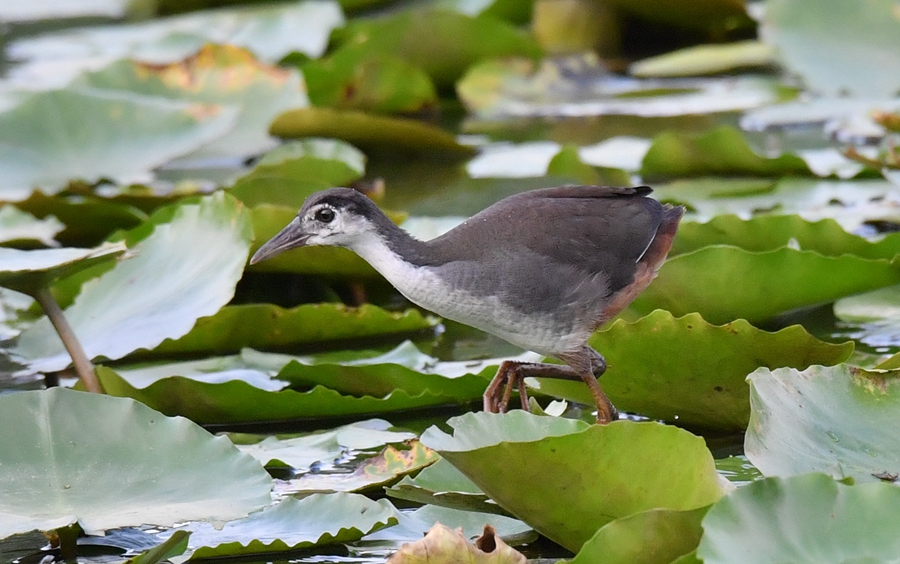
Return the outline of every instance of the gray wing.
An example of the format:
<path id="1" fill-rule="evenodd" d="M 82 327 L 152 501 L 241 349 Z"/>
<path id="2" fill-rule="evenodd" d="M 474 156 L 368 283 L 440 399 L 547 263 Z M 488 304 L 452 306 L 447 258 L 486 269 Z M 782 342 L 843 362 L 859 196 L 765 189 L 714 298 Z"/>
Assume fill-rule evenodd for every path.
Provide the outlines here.
<path id="1" fill-rule="evenodd" d="M 442 263 L 453 269 L 451 276 L 477 277 L 483 293 L 500 296 L 523 311 L 551 311 L 576 307 L 593 310 L 584 312 L 590 317 L 596 317 L 611 295 L 632 282 L 637 263 L 652 241 L 662 219 L 663 206 L 646 196 L 651 191 L 648 187 L 622 188 L 587 186 L 566 186 L 527 192 L 509 197 L 476 215 L 454 230 L 456 237 L 441 237 L 428 243 Z M 560 310 L 561 316 L 571 315 Z"/>

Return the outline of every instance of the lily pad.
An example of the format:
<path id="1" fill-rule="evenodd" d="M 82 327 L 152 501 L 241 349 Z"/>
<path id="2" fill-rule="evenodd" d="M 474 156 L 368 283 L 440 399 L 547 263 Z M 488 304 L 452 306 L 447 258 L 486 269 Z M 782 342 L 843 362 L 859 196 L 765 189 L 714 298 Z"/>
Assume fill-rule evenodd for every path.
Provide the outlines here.
<path id="1" fill-rule="evenodd" d="M 880 476 L 900 474 L 900 449 L 891 430 L 900 410 L 900 370 L 866 370 L 845 365 L 830 367 L 814 366 L 802 371 L 787 368 L 775 370 L 760 369 L 750 374 L 752 412 L 744 447 L 748 459 L 766 476 L 788 476 L 810 472 L 823 472 L 839 479 L 851 477 L 857 482 L 878 481 Z"/>
<path id="2" fill-rule="evenodd" d="M 630 176 L 626 171 L 617 168 L 595 167 L 584 162 L 580 157 L 578 146 L 568 145 L 563 147 L 561 151 L 554 156 L 547 166 L 547 174 L 562 177 L 570 177 L 582 184 L 591 185 L 630 185 Z"/>
<path id="3" fill-rule="evenodd" d="M 436 90 L 430 78 L 424 71 L 401 58 L 387 54 L 370 52 L 365 43 L 359 46 L 349 46 L 340 49 L 326 58 L 310 61 L 301 66 L 308 88 L 310 99 L 314 105 L 383 113 L 414 113 L 436 105 L 438 98 Z"/>
<path id="4" fill-rule="evenodd" d="M 386 493 L 392 497 L 405 500 L 455 509 L 484 513 L 505 514 L 503 510 L 488 498 L 472 481 L 445 459 L 442 458 L 413 477 L 406 476 L 396 484 L 386 489 Z"/>
<path id="5" fill-rule="evenodd" d="M 335 31 L 332 38 L 339 46 L 354 45 L 369 52 L 397 56 L 422 69 L 430 76 L 438 89 L 450 88 L 470 65 L 481 59 L 514 56 L 540 57 L 540 48 L 528 34 L 505 22 L 492 18 L 471 17 L 455 11 L 437 8 L 424 9 L 409 9 L 386 17 L 355 20 Z"/>
<path id="6" fill-rule="evenodd" d="M 387 311 L 368 303 L 355 309 L 342 304 L 320 303 L 302 305 L 287 309 L 271 304 L 254 304 L 226 306 L 209 316 L 198 319 L 192 329 L 181 338 L 165 340 L 150 352 L 156 356 L 162 356 L 189 353 L 222 353 L 235 352 L 245 347 L 260 349 L 268 349 L 305 344 L 330 342 L 378 336 L 406 334 L 432 329 L 437 321 L 413 309 L 397 313 Z"/>
<path id="7" fill-rule="evenodd" d="M 211 384 L 176 376 L 162 379 L 143 389 L 136 389 L 109 368 L 98 368 L 98 377 L 106 394 L 134 398 L 167 414 L 185 416 L 201 424 L 230 423 L 359 417 L 458 403 L 456 399 L 442 394 L 440 390 L 413 395 L 403 390 L 396 390 L 386 397 L 356 396 L 346 395 L 319 385 L 308 391 L 300 392 L 288 389 L 276 392 L 265 391 L 239 380 Z"/>
<path id="8" fill-rule="evenodd" d="M 54 247 L 60 244 L 53 238 L 66 227 L 56 217 L 50 216 L 43 219 L 39 219 L 30 214 L 11 205 L 0 206 L 0 243 L 7 244 L 38 243 L 47 247 Z"/>
<path id="9" fill-rule="evenodd" d="M 706 221 L 717 215 L 732 214 L 747 217 L 775 212 L 782 215 L 797 214 L 810 221 L 825 218 L 832 218 L 848 231 L 858 230 L 864 222 L 875 220 L 896 221 L 897 215 L 894 206 L 886 206 L 883 199 L 890 198 L 895 189 L 890 183 L 884 180 L 829 180 L 795 177 L 785 177 L 778 180 L 764 179 L 737 179 L 718 177 L 707 177 L 694 179 L 674 181 L 668 184 L 655 186 L 654 195 L 662 201 L 686 204 L 691 211 L 696 213 L 699 221 Z"/>
<path id="10" fill-rule="evenodd" d="M 753 67 L 763 67 L 772 66 L 776 63 L 775 50 L 770 46 L 756 40 L 749 40 L 733 43 L 695 46 L 638 61 L 630 66 L 629 71 L 633 75 L 639 77 L 672 77 L 714 74 Z"/>
<path id="11" fill-rule="evenodd" d="M 173 17 L 161 18 L 139 23 L 77 28 L 20 39 L 9 45 L 7 52 L 12 59 L 28 62 L 15 70 L 13 80 L 24 82 L 30 78 L 46 85 L 49 77 L 55 86 L 62 86 L 88 67 L 96 70 L 98 62 L 129 58 L 155 63 L 168 63 L 181 60 L 195 53 L 208 43 L 229 44 L 248 49 L 263 61 L 275 63 L 291 52 L 300 52 L 312 58 L 321 56 L 326 49 L 331 31 L 345 22 L 339 3 L 329 0 L 316 0 L 287 3 L 200 11 Z M 49 68 L 57 73 L 50 77 L 45 76 Z"/>
<path id="12" fill-rule="evenodd" d="M 705 223 L 685 221 L 681 223 L 669 256 L 691 252 L 710 245 L 726 244 L 757 252 L 774 250 L 789 245 L 805 250 L 811 250 L 827 256 L 850 254 L 869 259 L 891 259 L 900 253 L 900 233 L 892 233 L 874 241 L 847 232 L 833 218 L 811 222 L 797 215 L 766 215 L 744 220 L 734 215 L 721 215 Z"/>
<path id="13" fill-rule="evenodd" d="M 336 186 L 343 186 L 362 177 L 365 171 L 365 156 L 353 146 L 337 140 L 311 138 L 286 143 L 265 155 L 249 173 L 239 178 L 229 190 L 231 194 L 251 207 L 261 204 L 273 204 L 290 207 L 295 215 L 307 197 L 317 191 Z M 256 238 L 260 244 L 268 239 L 257 234 Z"/>
<path id="14" fill-rule="evenodd" d="M 161 209 L 144 224 L 126 235 L 126 240 L 137 253 L 135 257 L 120 263 L 100 277 L 87 282 L 66 315 L 89 357 L 102 356 L 112 359 L 120 358 L 140 348 L 152 348 L 165 339 L 185 335 L 199 317 L 213 314 L 231 298 L 248 256 L 250 229 L 247 214 L 237 201 L 222 192 L 200 199 L 186 201 L 170 208 Z M 71 361 L 48 320 L 41 319 L 21 334 L 13 352 L 37 372 L 64 369 Z"/>
<path id="15" fill-rule="evenodd" d="M 65 248 L 51 249 L 40 249 L 28 251 L 0 247 L 0 262 L 3 266 L 0 270 L 0 286 L 31 295 L 38 290 L 48 287 L 52 282 L 115 259 L 123 254 L 128 248 L 122 243 L 108 243 L 92 249 Z"/>
<path id="16" fill-rule="evenodd" d="M 133 400 L 55 388 L 47 390 L 0 395 L 0 468 L 4 494 L 0 500 L 0 538 L 36 529 L 52 530 L 78 522 L 85 532 L 96 534 L 110 528 L 148 524 L 169 525 L 186 520 L 208 519 L 217 523 L 242 516 L 269 504 L 271 480 L 258 462 L 240 452 L 224 437 L 217 438 L 183 418 L 169 418 Z M 213 472 L 222 479 L 209 481 L 209 472 Z"/>
<path id="17" fill-rule="evenodd" d="M 145 551 L 133 558 L 127 560 L 124 564 L 155 564 L 169 560 L 184 553 L 188 547 L 188 538 L 190 533 L 186 531 L 177 531 L 163 543 Z"/>
<path id="18" fill-rule="evenodd" d="M 281 439 L 271 436 L 258 443 L 238 446 L 241 451 L 251 455 L 266 466 L 290 466 L 299 471 L 307 471 L 312 464 L 319 462 L 327 463 L 339 458 L 351 450 L 370 449 L 389 443 L 398 443 L 414 438 L 411 433 L 390 431 L 390 423 L 380 419 L 371 419 L 295 438 Z"/>
<path id="19" fill-rule="evenodd" d="M 150 170 L 174 158 L 190 152 L 226 133 L 233 127 L 237 116 L 235 108 L 171 100 L 122 92 L 74 87 L 67 89 L 33 94 L 12 109 L 0 113 L 0 164 L 5 172 L 0 182 L 0 200 L 13 201 L 26 200 L 35 188 L 49 195 L 59 192 L 73 179 L 92 183 L 107 177 L 123 184 L 152 178 Z"/>
<path id="20" fill-rule="evenodd" d="M 285 138 L 322 137 L 341 139 L 368 152 L 402 152 L 414 154 L 441 154 L 458 158 L 470 156 L 476 152 L 474 148 L 460 144 L 453 135 L 435 126 L 415 120 L 372 115 L 356 111 L 327 108 L 302 108 L 285 112 L 274 119 L 269 130 L 272 135 Z"/>
<path id="21" fill-rule="evenodd" d="M 62 195 L 48 196 L 39 191 L 35 191 L 28 198 L 17 203 L 17 207 L 40 218 L 52 216 L 64 224 L 64 229 L 55 238 L 63 245 L 80 247 L 93 246 L 99 244 L 117 230 L 127 230 L 135 227 L 147 219 L 147 215 L 141 210 L 130 205 L 119 203 L 98 197 L 79 195 Z"/>
<path id="22" fill-rule="evenodd" d="M 644 178 L 679 177 L 714 175 L 780 176 L 791 175 L 812 175 L 809 167 L 804 160 L 797 156 L 785 153 L 777 157 L 764 157 L 754 152 L 740 132 L 733 127 L 723 126 L 700 135 L 671 131 L 662 133 L 655 137 L 651 146 L 644 158 L 641 173 Z"/>
<path id="23" fill-rule="evenodd" d="M 539 416 L 518 410 L 504 414 L 472 413 L 451 419 L 447 423 L 455 429 L 452 437 L 433 427 L 422 434 L 422 442 L 437 451 L 465 474 L 502 507 L 546 536 L 572 551 L 578 551 L 600 527 L 618 518 L 654 508 L 685 510 L 703 507 L 718 500 L 731 486 L 717 475 L 712 457 L 702 439 L 679 428 L 646 422 L 617 421 L 607 425 L 589 425 L 581 421 Z M 516 472 L 499 472 L 498 460 Z"/>
<path id="24" fill-rule="evenodd" d="M 667 509 L 653 509 L 620 518 L 605 525 L 586 543 L 571 562 L 575 564 L 668 564 L 680 557 L 695 550 L 700 540 L 702 532 L 701 521 L 710 508 L 702 507 L 694 510 L 682 511 Z"/>
<path id="25" fill-rule="evenodd" d="M 280 482 L 276 485 L 276 493 L 284 495 L 307 495 L 313 493 L 342 492 L 351 492 L 360 493 L 381 490 L 384 486 L 394 483 L 404 476 L 416 472 L 438 460 L 439 456 L 432 450 L 425 447 L 417 440 L 412 440 L 407 448 L 399 449 L 389 445 L 376 456 L 362 461 L 352 473 L 308 473 L 290 481 Z"/>
<path id="26" fill-rule="evenodd" d="M 207 159 L 229 157 L 245 157 L 261 153 L 276 146 L 278 141 L 268 135 L 267 126 L 276 115 L 290 108 L 307 106 L 309 102 L 303 88 L 302 78 L 297 71 L 275 67 L 257 61 L 250 51 L 231 45 L 206 45 L 186 59 L 166 65 L 155 65 L 129 60 L 121 60 L 100 71 L 83 75 L 74 84 L 92 88 L 127 92 L 207 104 L 219 104 L 239 108 L 235 126 L 225 135 L 184 156 L 188 159 Z"/>
<path id="27" fill-rule="evenodd" d="M 702 522 L 704 532 L 696 554 L 706 564 L 718 564 L 796 562 L 816 562 L 824 564 L 855 562 L 895 562 L 900 551 L 900 537 L 896 533 L 895 523 L 900 517 L 900 488 L 887 484 L 844 485 L 823 474 L 810 474 L 788 478 L 768 478 L 738 489 L 711 508 Z"/>
<path id="28" fill-rule="evenodd" d="M 277 504 L 243 519 L 227 523 L 219 530 L 203 523 L 189 525 L 183 529 L 192 531 L 188 546 L 192 551 L 191 560 L 243 555 L 266 554 L 300 550 L 337 543 L 344 543 L 356 541 L 366 534 L 397 522 L 396 511 L 387 500 L 373 501 L 363 496 L 349 493 L 313 494 L 301 500 L 293 498 L 284 498 Z"/>
<path id="29" fill-rule="evenodd" d="M 667 309 L 677 316 L 699 311 L 711 323 L 724 323 L 741 318 L 757 324 L 789 310 L 831 302 L 842 297 L 900 283 L 900 269 L 893 261 L 884 259 L 867 259 L 851 255 L 828 256 L 812 251 L 797 250 L 787 247 L 765 252 L 753 252 L 729 245 L 713 245 L 668 259 L 659 271 L 659 275 L 649 288 L 634 301 L 631 307 L 637 312 L 648 313 L 656 309 Z"/>
<path id="30" fill-rule="evenodd" d="M 764 22 L 764 38 L 775 45 L 786 66 L 801 76 L 809 89 L 825 95 L 842 95 L 848 92 L 858 96 L 895 96 L 900 86 L 900 64 L 890 55 L 900 49 L 900 27 L 891 0 L 875 0 L 856 7 L 837 0 L 818 1 L 814 0 L 776 0 L 766 6 Z"/>
<path id="31" fill-rule="evenodd" d="M 834 364 L 847 360 L 853 349 L 852 343 L 832 344 L 817 340 L 798 324 L 773 333 L 760 330 L 742 319 L 716 327 L 695 313 L 676 318 L 666 310 L 658 310 L 632 323 L 620 319 L 591 337 L 588 343 L 606 357 L 608 369 L 599 382 L 618 409 L 689 426 L 740 432 L 746 428 L 750 415 L 749 391 L 745 376 L 762 365 L 771 368 L 786 366 L 803 369 L 813 364 Z M 538 389 L 544 393 L 592 405 L 593 400 L 583 383 L 549 379 L 537 379 Z"/>
<path id="32" fill-rule="evenodd" d="M 772 82 L 758 77 L 657 79 L 640 79 L 612 76 L 596 57 L 586 56 L 546 59 L 537 64 L 531 59 L 513 59 L 487 60 L 472 66 L 457 85 L 457 94 L 468 110 L 486 119 L 521 117 L 578 117 L 604 115 L 632 115 L 646 117 L 680 116 L 745 110 L 777 102 L 776 88 Z"/>

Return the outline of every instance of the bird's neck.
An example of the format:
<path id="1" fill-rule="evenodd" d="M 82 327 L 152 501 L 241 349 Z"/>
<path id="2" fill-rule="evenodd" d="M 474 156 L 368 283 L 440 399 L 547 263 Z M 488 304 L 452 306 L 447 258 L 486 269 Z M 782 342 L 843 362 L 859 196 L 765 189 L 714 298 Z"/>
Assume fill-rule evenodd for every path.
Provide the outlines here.
<path id="1" fill-rule="evenodd" d="M 426 243 L 413 237 L 389 220 L 380 225 L 376 232 L 371 232 L 355 241 L 349 248 L 355 252 L 386 278 L 393 282 L 394 273 L 409 267 L 429 266 L 429 262 L 427 258 Z"/>

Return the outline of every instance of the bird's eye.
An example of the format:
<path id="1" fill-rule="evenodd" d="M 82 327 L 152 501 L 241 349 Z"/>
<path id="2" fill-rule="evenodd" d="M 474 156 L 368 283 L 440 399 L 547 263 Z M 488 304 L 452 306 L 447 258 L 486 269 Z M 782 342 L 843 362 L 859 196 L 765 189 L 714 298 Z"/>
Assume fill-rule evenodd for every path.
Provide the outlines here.
<path id="1" fill-rule="evenodd" d="M 335 213 L 333 209 L 327 208 L 322 208 L 315 213 L 315 219 L 320 222 L 325 223 L 329 223 L 333 221 L 335 217 Z"/>

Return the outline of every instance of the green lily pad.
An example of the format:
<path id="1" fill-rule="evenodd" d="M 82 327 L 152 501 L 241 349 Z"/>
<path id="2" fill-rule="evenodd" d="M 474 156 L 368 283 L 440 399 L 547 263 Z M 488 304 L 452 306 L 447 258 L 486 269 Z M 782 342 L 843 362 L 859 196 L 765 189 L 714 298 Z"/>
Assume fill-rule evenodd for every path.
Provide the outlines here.
<path id="1" fill-rule="evenodd" d="M 579 148 L 574 145 L 566 145 L 553 158 L 549 163 L 546 171 L 548 175 L 564 177 L 570 177 L 583 184 L 590 185 L 628 185 L 630 181 L 630 175 L 622 169 L 603 167 L 594 167 L 584 162 L 579 155 Z"/>
<path id="2" fill-rule="evenodd" d="M 267 349 L 306 344 L 330 342 L 378 336 L 406 334 L 431 329 L 437 323 L 434 318 L 424 316 L 417 310 L 412 309 L 397 313 L 387 311 L 368 303 L 355 309 L 339 303 L 303 304 L 289 309 L 270 304 L 250 304 L 221 307 L 215 314 L 198 319 L 190 332 L 179 338 L 165 340 L 150 352 L 156 356 L 162 356 L 189 353 L 222 353 L 235 352 L 245 347 Z"/>
<path id="3" fill-rule="evenodd" d="M 767 40 L 774 44 L 788 69 L 800 75 L 808 88 L 825 95 L 843 96 L 850 92 L 858 97 L 894 97 L 900 85 L 900 64 L 887 54 L 900 50 L 895 5 L 889 0 L 876 0 L 857 7 L 835 0 L 820 2 L 813 0 L 777 0 L 766 7 L 764 22 Z"/>
<path id="4" fill-rule="evenodd" d="M 797 215 L 766 215 L 744 220 L 734 215 L 721 215 L 705 223 L 685 221 L 681 223 L 669 256 L 691 252 L 706 246 L 721 244 L 733 245 L 749 251 L 761 252 L 775 250 L 790 244 L 804 250 L 811 250 L 827 256 L 850 254 L 869 259 L 891 259 L 900 253 L 900 233 L 888 234 L 875 242 L 847 232 L 833 218 L 811 222 Z"/>
<path id="5" fill-rule="evenodd" d="M 576 564 L 668 564 L 680 557 L 695 550 L 700 540 L 702 532 L 701 522 L 710 507 L 702 507 L 694 510 L 682 511 L 667 509 L 653 509 L 617 519 L 602 527 L 581 549 L 571 563 Z"/>
<path id="6" fill-rule="evenodd" d="M 438 98 L 436 90 L 429 76 L 422 70 L 401 58 L 387 54 L 370 52 L 366 44 L 343 47 L 328 57 L 308 62 L 301 66 L 312 103 L 319 106 L 385 113 L 414 113 L 436 105 Z"/>
<path id="7" fill-rule="evenodd" d="M 30 295 L 48 286 L 57 279 L 63 278 L 112 260 L 122 255 L 128 248 L 122 243 L 108 243 L 92 249 L 67 248 L 49 249 L 40 249 L 28 251 L 0 247 L 0 262 L 3 266 L 0 270 L 0 286 Z"/>
<path id="8" fill-rule="evenodd" d="M 287 143 L 266 154 L 249 173 L 239 178 L 229 190 L 232 195 L 252 207 L 262 204 L 273 204 L 292 208 L 294 215 L 308 196 L 318 191 L 336 186 L 343 186 L 362 177 L 365 171 L 365 155 L 354 147 L 338 140 L 311 138 Z M 260 244 L 268 239 L 257 236 Z"/>
<path id="9" fill-rule="evenodd" d="M 609 79 L 608 71 L 592 54 L 560 58 L 547 58 L 537 63 L 531 59 L 513 58 L 486 60 L 473 65 L 457 85 L 457 94 L 468 110 L 485 119 L 521 117 L 568 117 L 607 115 L 630 115 L 646 117 L 662 117 L 692 115 L 704 113 L 747 110 L 777 101 L 776 84 L 758 77 L 727 77 L 683 79 L 651 79 L 623 82 Z"/>
<path id="10" fill-rule="evenodd" d="M 204 523 L 189 525 L 183 529 L 192 531 L 188 546 L 192 551 L 191 560 L 195 560 L 243 555 L 266 554 L 300 550 L 331 544 L 352 542 L 360 539 L 366 534 L 397 522 L 396 509 L 386 500 L 373 501 L 363 496 L 349 493 L 313 494 L 301 500 L 290 498 L 283 499 L 277 504 L 243 519 L 226 523 L 220 531 Z"/>
<path id="11" fill-rule="evenodd" d="M 476 151 L 471 147 L 460 144 L 453 135 L 435 126 L 416 120 L 373 115 L 351 110 L 338 110 L 330 108 L 302 108 L 285 112 L 274 119 L 269 130 L 272 135 L 285 138 L 324 137 L 341 139 L 368 152 L 401 152 L 415 154 L 439 154 L 460 158 L 473 155 Z"/>
<path id="12" fill-rule="evenodd" d="M 406 476 L 397 483 L 385 490 L 389 496 L 400 499 L 454 509 L 484 513 L 505 514 L 503 510 L 488 498 L 473 482 L 446 460 L 442 458 L 413 477 Z"/>
<path id="13" fill-rule="evenodd" d="M 64 224 L 64 229 L 55 237 L 62 245 L 83 247 L 97 245 L 118 230 L 127 230 L 135 227 L 147 219 L 147 215 L 141 210 L 129 205 L 91 196 L 75 195 L 64 195 L 48 196 L 36 190 L 28 199 L 17 202 L 17 207 L 40 218 L 52 216 Z"/>
<path id="14" fill-rule="evenodd" d="M 44 61 L 53 61 L 55 71 L 72 69 L 70 78 L 99 58 L 112 59 L 128 58 L 157 63 L 167 63 L 183 59 L 195 53 L 207 43 L 230 44 L 248 49 L 264 61 L 275 63 L 291 52 L 300 52 L 310 57 L 320 57 L 326 49 L 331 31 L 345 22 L 338 2 L 323 0 L 199 11 L 173 17 L 155 19 L 139 23 L 76 28 L 17 40 L 9 46 L 10 56 L 19 61 L 28 61 L 36 65 Z"/>
<path id="15" fill-rule="evenodd" d="M 771 368 L 786 366 L 804 369 L 813 364 L 835 364 L 846 360 L 854 349 L 851 342 L 836 345 L 818 340 L 797 324 L 774 333 L 759 330 L 743 319 L 719 326 L 708 323 L 698 313 L 676 318 L 666 310 L 658 310 L 632 323 L 619 319 L 592 336 L 588 343 L 606 357 L 608 369 L 599 382 L 618 409 L 689 426 L 740 432 L 746 428 L 750 415 L 749 391 L 745 376 L 762 365 Z M 593 400 L 583 383 L 549 379 L 538 379 L 538 388 L 543 393 L 593 405 Z"/>
<path id="16" fill-rule="evenodd" d="M 788 478 L 768 478 L 738 489 L 711 508 L 702 522 L 704 532 L 696 554 L 706 564 L 731 564 L 755 562 L 817 562 L 821 564 L 895 562 L 900 551 L 900 537 L 896 533 L 895 523 L 900 516 L 900 488 L 887 484 L 844 485 L 823 474 L 810 474 Z"/>
<path id="17" fill-rule="evenodd" d="M 479 60 L 493 57 L 526 56 L 535 58 L 541 55 L 540 48 L 528 34 L 505 22 L 492 18 L 471 17 L 451 10 L 432 8 L 428 9 L 409 9 L 386 17 L 354 20 L 334 32 L 332 38 L 339 46 L 354 45 L 374 53 L 397 56 L 426 71 L 438 89 L 450 88 L 469 66 Z"/>
<path id="18" fill-rule="evenodd" d="M 0 182 L 0 198 L 6 201 L 26 200 L 35 188 L 50 195 L 59 192 L 73 179 L 92 183 L 106 177 L 124 183 L 147 178 L 150 170 L 174 158 L 192 151 L 224 134 L 233 127 L 237 114 L 233 108 L 170 100 L 121 92 L 74 88 L 33 94 L 12 109 L 0 113 L 0 164 L 5 172 Z"/>
<path id="19" fill-rule="evenodd" d="M 238 201 L 220 192 L 197 200 L 190 200 L 158 211 L 144 224 L 126 235 L 126 240 L 137 255 L 83 286 L 73 305 L 66 310 L 66 316 L 89 357 L 102 356 L 112 359 L 120 358 L 140 348 L 153 348 L 166 338 L 179 337 L 187 333 L 199 317 L 213 314 L 232 298 L 235 285 L 242 274 L 249 250 L 250 226 L 246 213 Z M 37 372 L 64 369 L 71 362 L 49 320 L 41 319 L 20 335 L 13 352 Z"/>
<path id="20" fill-rule="evenodd" d="M 327 431 L 323 431 L 288 439 L 279 439 L 271 435 L 259 443 L 237 446 L 240 450 L 252 456 L 268 467 L 281 466 L 290 466 L 299 471 L 306 471 L 313 463 L 334 461 L 349 450 L 371 449 L 390 443 L 398 443 L 414 438 L 411 433 L 390 431 L 390 423 L 378 418 L 341 426 Z"/>
<path id="21" fill-rule="evenodd" d="M 617 421 L 607 425 L 589 425 L 580 421 L 538 416 L 517 409 L 507 414 L 471 413 L 448 420 L 455 433 L 452 437 L 433 427 L 422 434 L 422 442 L 437 451 L 465 474 L 502 507 L 546 536 L 572 551 L 578 551 L 600 527 L 618 518 L 654 508 L 685 510 L 701 508 L 717 500 L 732 487 L 716 473 L 713 459 L 702 439 L 679 428 L 646 422 Z M 516 472 L 498 472 L 498 459 Z"/>
<path id="22" fill-rule="evenodd" d="M 729 245 L 715 245 L 669 258 L 662 267 L 656 280 L 632 303 L 633 310 L 645 314 L 657 309 L 665 309 L 678 316 L 697 311 L 711 323 L 724 323 L 741 318 L 757 324 L 789 310 L 831 302 L 842 297 L 900 283 L 900 269 L 891 260 L 863 258 L 851 255 L 828 256 L 812 251 L 797 250 L 787 247 L 765 252 L 753 252 Z"/>
<path id="23" fill-rule="evenodd" d="M 5 493 L 0 500 L 0 538 L 36 529 L 54 530 L 77 522 L 85 532 L 95 534 L 111 528 L 148 524 L 169 525 L 186 520 L 207 519 L 216 522 L 241 517 L 270 503 L 271 480 L 258 462 L 240 452 L 224 437 L 217 438 L 183 418 L 169 418 L 133 400 L 55 388 L 47 390 L 0 395 L 0 482 Z M 210 471 L 221 479 L 209 480 Z"/>
<path id="24" fill-rule="evenodd" d="M 440 458 L 434 451 L 425 447 L 417 440 L 412 440 L 408 448 L 399 449 L 389 445 L 378 455 L 360 462 L 352 473 L 307 473 L 295 479 L 277 483 L 276 493 L 283 495 L 308 495 L 312 493 L 343 492 L 359 493 L 381 491 L 384 486 L 394 483 L 402 477 L 420 470 L 434 463 Z"/>
<path id="25" fill-rule="evenodd" d="M 659 134 L 654 140 L 643 161 L 641 174 L 644 178 L 679 177 L 714 175 L 780 176 L 789 175 L 812 175 L 805 161 L 798 156 L 786 154 L 776 157 L 763 157 L 754 152 L 738 129 L 727 126 L 723 126 L 700 135 L 672 131 Z"/>
<path id="26" fill-rule="evenodd" d="M 238 116 L 233 128 L 223 136 L 184 156 L 189 159 L 205 159 L 256 155 L 276 146 L 278 142 L 267 134 L 267 126 L 276 115 L 290 108 L 306 106 L 309 101 L 303 89 L 302 79 L 297 71 L 270 66 L 256 60 L 250 51 L 231 45 L 206 45 L 185 60 L 166 65 L 153 65 L 130 60 L 121 60 L 100 71 L 83 75 L 73 84 L 90 88 L 128 92 L 177 100 L 208 104 L 219 104 L 239 108 Z"/>
<path id="27" fill-rule="evenodd" d="M 776 62 L 775 51 L 772 47 L 756 40 L 749 40 L 732 43 L 694 46 L 639 61 L 630 66 L 629 71 L 634 77 L 675 77 L 714 74 L 753 67 L 763 67 L 774 66 Z"/>
<path id="28" fill-rule="evenodd" d="M 778 180 L 766 179 L 735 179 L 719 177 L 706 177 L 686 180 L 679 180 L 653 187 L 655 196 L 663 201 L 684 204 L 702 220 L 708 220 L 718 215 L 737 214 L 745 217 L 776 212 L 780 215 L 801 214 L 807 220 L 832 218 L 848 231 L 855 231 L 866 221 L 877 220 L 896 221 L 896 214 L 892 206 L 885 206 L 883 200 L 896 190 L 892 184 L 882 179 L 831 180 L 795 177 L 785 177 Z"/>
<path id="29" fill-rule="evenodd" d="M 7 244 L 37 243 L 47 247 L 59 246 L 54 237 L 66 227 L 56 218 L 49 215 L 43 219 L 39 219 L 30 214 L 12 205 L 6 205 L 0 208 L 0 243 Z"/>
<path id="30" fill-rule="evenodd" d="M 282 421 L 302 419 L 320 419 L 350 417 L 362 417 L 441 405 L 450 405 L 458 403 L 454 398 L 442 394 L 440 390 L 428 390 L 415 396 L 403 390 L 396 390 L 386 397 L 356 396 L 345 395 L 322 386 L 302 392 L 289 389 L 275 392 L 262 390 L 240 380 L 211 384 L 177 376 L 162 379 L 143 389 L 135 388 L 109 368 L 101 367 L 96 372 L 106 394 L 134 398 L 166 414 L 184 416 L 202 424 L 225 423 L 244 423 L 264 421 Z"/>
<path id="31" fill-rule="evenodd" d="M 880 476 L 900 474 L 900 454 L 892 424 L 900 412 L 900 370 L 870 371 L 842 364 L 834 367 L 814 366 L 802 371 L 787 368 L 775 370 L 760 369 L 750 374 L 752 412 L 744 447 L 748 459 L 766 476 L 788 476 L 810 472 L 823 472 L 839 479 L 851 477 L 857 482 L 876 481 Z"/>

